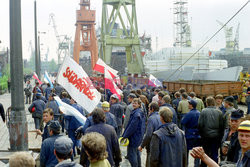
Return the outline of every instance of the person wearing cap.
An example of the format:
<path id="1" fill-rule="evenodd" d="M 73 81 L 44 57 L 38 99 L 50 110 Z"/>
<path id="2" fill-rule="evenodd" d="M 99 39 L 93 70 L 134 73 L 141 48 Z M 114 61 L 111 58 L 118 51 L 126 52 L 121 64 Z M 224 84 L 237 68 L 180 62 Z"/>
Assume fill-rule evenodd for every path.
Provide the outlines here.
<path id="1" fill-rule="evenodd" d="M 104 101 L 101 106 L 102 106 L 102 108 L 105 114 L 105 118 L 106 124 L 111 125 L 117 132 L 117 127 L 118 129 L 115 116 L 111 113 L 109 112 L 110 110 L 110 104 L 106 101 Z"/>
<path id="2" fill-rule="evenodd" d="M 165 95 L 162 99 L 162 104 L 160 108 L 164 107 L 168 107 L 173 113 L 173 120 L 172 118 L 173 123 L 177 124 L 177 114 L 175 110 L 173 108 L 170 103 L 171 101 L 171 97 L 169 95 Z"/>
<path id="3" fill-rule="evenodd" d="M 35 128 L 36 129 L 40 129 L 40 127 L 42 119 L 43 112 L 45 108 L 45 104 L 43 100 L 41 100 L 41 98 L 42 94 L 40 93 L 36 93 L 36 100 L 32 102 L 33 103 L 29 106 L 28 110 L 30 110 L 28 111 L 32 113 L 32 118 L 34 118 Z"/>
<path id="4" fill-rule="evenodd" d="M 190 92 L 189 96 L 191 96 L 189 97 L 197 102 L 197 104 L 196 109 L 201 112 L 203 108 L 204 110 L 204 107 L 205 109 L 204 104 L 203 102 L 200 98 L 196 97 L 196 93 L 194 92 Z"/>
<path id="5" fill-rule="evenodd" d="M 141 166 L 141 160 L 140 153 L 138 149 L 142 141 L 145 130 L 145 126 L 146 122 L 145 116 L 142 110 L 141 109 L 141 100 L 138 98 L 134 98 L 132 102 L 133 108 L 134 108 L 131 113 L 130 116 L 127 126 L 124 131 L 123 135 L 121 136 L 124 138 L 128 138 L 129 140 L 129 144 L 127 148 L 127 153 L 128 159 L 132 167 L 136 167 Z"/>
<path id="6" fill-rule="evenodd" d="M 54 145 L 54 153 L 59 163 L 54 167 L 82 167 L 82 166 L 73 161 L 74 162 L 69 161 L 70 157 L 71 158 L 73 151 L 73 143 L 71 139 L 65 136 L 63 136 L 56 139 Z"/>
<path id="7" fill-rule="evenodd" d="M 197 105 L 197 101 L 193 99 L 189 100 L 188 101 L 189 105 L 188 107 L 190 110 L 183 118 L 181 121 L 181 123 L 183 126 L 185 130 L 185 136 L 187 144 L 187 155 L 189 155 L 189 150 L 190 150 L 194 147 L 200 146 L 200 142 L 201 138 L 199 134 L 198 127 L 198 122 L 200 114 L 200 112 L 196 109 Z M 199 163 L 199 159 L 195 159 L 194 164 L 195 167 L 199 167 L 200 161 Z"/>
<path id="8" fill-rule="evenodd" d="M 225 123 L 226 121 L 225 128 L 228 128 L 228 122 L 230 117 L 230 113 L 231 115 L 232 111 L 237 110 L 233 107 L 234 105 L 234 100 L 233 96 L 230 96 L 226 97 L 224 101 L 224 105 L 226 109 L 226 113 L 224 115 Z"/>
<path id="9" fill-rule="evenodd" d="M 178 126 L 172 122 L 173 115 L 172 111 L 168 108 L 164 107 L 160 109 L 159 113 L 162 124 L 158 129 L 154 132 L 153 133 L 150 144 L 150 167 L 186 167 L 187 165 L 187 159 L 186 142 L 184 134 L 184 132 L 178 128 Z"/>
<path id="10" fill-rule="evenodd" d="M 249 167 L 250 165 L 250 122 L 249 120 L 245 120 L 247 121 L 243 121 L 239 126 L 238 131 L 238 138 L 241 148 L 241 152 L 237 163 L 237 167 Z"/>
<path id="11" fill-rule="evenodd" d="M 132 93 L 131 92 L 128 96 L 128 105 L 125 112 L 124 126 L 124 130 L 126 128 L 130 117 L 131 111 L 132 113 L 133 107 L 132 102 L 135 97 L 136 99 L 136 95 Z"/>
<path id="12" fill-rule="evenodd" d="M 111 113 L 115 116 L 117 125 L 117 134 L 118 138 L 119 138 L 122 132 L 122 121 L 123 113 L 124 109 L 122 105 L 118 103 L 119 101 L 119 99 L 117 95 L 116 94 L 112 94 L 114 95 L 111 95 L 110 101 L 111 101 L 110 113 Z"/>
<path id="13" fill-rule="evenodd" d="M 151 102 L 149 105 L 149 117 L 147 123 L 146 131 L 141 144 L 138 148 L 139 151 L 142 152 L 142 150 L 145 146 L 147 152 L 146 163 L 146 167 L 150 167 L 150 143 L 152 136 L 153 132 L 157 130 L 162 124 L 160 120 L 160 117 L 158 113 L 159 109 L 159 106 L 157 102 Z"/>
<path id="14" fill-rule="evenodd" d="M 211 96 L 210 96 L 206 98 L 206 105 L 207 107 L 203 109 L 200 115 L 198 122 L 198 127 L 201 138 L 201 144 L 204 149 L 206 154 L 216 162 L 218 162 L 218 149 L 220 148 L 221 142 L 224 132 L 224 121 L 222 112 L 215 107 L 215 99 Z M 204 162 L 203 164 L 202 162 L 201 166 L 205 166 Z"/>
<path id="15" fill-rule="evenodd" d="M 122 161 L 120 147 L 119 148 L 118 138 L 116 134 L 115 130 L 111 125 L 105 124 L 105 114 L 103 110 L 99 108 L 97 108 L 92 112 L 92 116 L 94 124 L 88 128 L 86 129 L 85 134 L 91 133 L 92 132 L 96 132 L 101 134 L 105 137 L 106 141 L 106 145 L 107 145 L 106 149 L 108 153 L 108 160 L 111 166 L 114 167 L 112 166 L 118 167 L 121 161 Z M 87 157 L 88 157 L 84 149 L 85 148 L 82 148 L 80 160 L 80 164 L 84 166 L 87 162 Z"/>
<path id="16" fill-rule="evenodd" d="M 53 110 L 54 116 L 54 120 L 60 121 L 59 120 L 59 118 L 61 114 L 60 113 L 59 107 L 57 103 L 54 98 L 55 95 L 56 97 L 56 94 L 55 93 L 51 93 L 49 96 L 48 102 L 46 104 L 46 108 L 51 108 Z"/>
<path id="17" fill-rule="evenodd" d="M 237 110 L 232 111 L 230 118 L 229 124 L 229 128 L 225 130 L 224 135 L 222 139 L 221 154 L 224 156 L 221 158 L 223 161 L 223 157 L 227 157 L 226 160 L 227 161 L 233 162 L 235 163 L 237 162 L 239 157 L 240 145 L 238 139 L 238 134 L 237 130 L 242 120 L 241 118 L 244 116 L 244 111 L 243 111 L 239 109 Z"/>
<path id="18" fill-rule="evenodd" d="M 36 130 L 37 134 L 42 136 L 42 141 L 43 141 L 49 137 L 50 135 L 49 136 L 49 131 L 48 127 L 51 122 L 53 119 L 54 114 L 52 109 L 50 108 L 46 108 L 43 112 L 43 122 L 47 123 L 46 124 L 42 133 L 40 129 L 38 129 Z"/>
<path id="19" fill-rule="evenodd" d="M 54 144 L 56 139 L 62 136 L 60 134 L 60 129 L 61 127 L 59 122 L 58 121 L 54 121 L 52 120 L 48 127 L 49 131 L 50 137 L 46 139 L 42 142 L 40 154 L 40 166 L 43 167 L 54 167 L 57 163 L 58 165 L 58 160 L 57 160 L 55 155 L 54 154 Z"/>

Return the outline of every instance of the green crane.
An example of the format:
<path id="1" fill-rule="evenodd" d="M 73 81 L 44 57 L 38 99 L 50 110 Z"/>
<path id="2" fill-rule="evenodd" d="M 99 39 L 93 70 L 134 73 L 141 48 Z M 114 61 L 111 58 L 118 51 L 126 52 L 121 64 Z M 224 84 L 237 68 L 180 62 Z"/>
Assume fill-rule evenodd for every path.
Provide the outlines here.
<path id="1" fill-rule="evenodd" d="M 101 43 L 100 52 L 100 56 L 109 66 L 111 62 L 112 48 L 115 47 L 124 47 L 126 52 L 126 59 L 127 63 L 128 73 L 135 74 L 139 74 L 144 73 L 144 68 L 140 48 L 140 43 L 138 33 L 138 29 L 136 13 L 136 9 L 135 0 L 103 0 L 102 12 L 101 35 L 100 41 Z M 119 23 L 122 25 L 122 29 L 115 29 L 115 23 Z M 127 21 L 127 26 L 126 28 L 125 21 Z M 114 36 L 114 31 L 116 32 Z M 125 19 L 124 16 L 122 16 L 125 15 Z"/>

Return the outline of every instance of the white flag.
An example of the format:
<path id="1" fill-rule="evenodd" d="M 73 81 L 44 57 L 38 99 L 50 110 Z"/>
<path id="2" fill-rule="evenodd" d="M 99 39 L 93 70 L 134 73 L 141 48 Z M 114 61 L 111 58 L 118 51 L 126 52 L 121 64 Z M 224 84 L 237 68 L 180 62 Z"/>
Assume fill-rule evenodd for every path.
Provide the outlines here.
<path id="1" fill-rule="evenodd" d="M 89 113 L 92 112 L 99 102 L 101 98 L 101 94 L 96 90 L 91 81 L 89 77 L 80 65 L 79 65 L 71 58 L 67 56 L 64 60 L 63 63 L 60 68 L 57 77 L 57 83 L 58 83 L 65 88 L 73 99 L 79 104 L 86 109 Z"/>

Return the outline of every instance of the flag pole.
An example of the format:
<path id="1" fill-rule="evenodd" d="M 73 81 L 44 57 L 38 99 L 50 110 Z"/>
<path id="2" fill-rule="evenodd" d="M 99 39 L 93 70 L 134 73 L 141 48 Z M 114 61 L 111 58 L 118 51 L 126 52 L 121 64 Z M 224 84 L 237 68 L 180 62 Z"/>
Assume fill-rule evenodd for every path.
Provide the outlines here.
<path id="1" fill-rule="evenodd" d="M 105 77 L 105 73 L 106 71 L 104 66 L 104 92 L 105 90 L 104 94 L 105 92 L 104 97 L 105 102 L 107 100 L 106 97 L 106 86 Z"/>

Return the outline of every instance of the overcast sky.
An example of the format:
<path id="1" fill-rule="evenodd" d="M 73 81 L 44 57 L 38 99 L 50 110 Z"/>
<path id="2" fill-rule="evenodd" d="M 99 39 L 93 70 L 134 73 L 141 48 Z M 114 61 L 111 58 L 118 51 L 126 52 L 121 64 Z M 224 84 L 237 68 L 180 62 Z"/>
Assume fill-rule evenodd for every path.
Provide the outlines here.
<path id="1" fill-rule="evenodd" d="M 201 45 L 207 39 L 213 35 L 221 26 L 215 20 L 220 20 L 221 22 L 225 22 L 239 10 L 248 0 L 188 0 L 189 21 L 191 28 L 193 46 Z M 57 43 L 52 26 L 48 25 L 50 12 L 55 14 L 55 19 L 59 35 L 64 35 L 66 34 L 74 39 L 76 16 L 76 9 L 79 9 L 79 4 L 80 0 L 37 0 L 38 30 L 47 34 L 41 34 L 41 43 L 45 43 L 42 47 L 42 54 L 46 53 L 47 46 L 50 46 L 50 55 L 49 59 L 56 58 L 56 49 Z M 154 51 L 156 47 L 156 37 L 158 37 L 158 49 L 166 47 L 171 47 L 173 43 L 173 0 L 136 0 L 137 17 L 138 23 L 139 33 L 142 34 L 145 32 L 152 36 L 153 43 L 152 47 Z M 24 58 L 30 58 L 29 41 L 31 40 L 34 48 L 34 20 L 33 13 L 34 0 L 22 0 L 22 23 L 23 55 Z M 229 25 L 234 27 L 233 31 L 235 35 L 237 24 L 240 23 L 240 49 L 246 48 L 250 48 L 250 3 L 234 19 Z M 9 46 L 9 0 L 0 0 L 0 39 L 2 42 L 0 45 L 0 49 Z M 206 46 L 212 50 L 217 50 L 225 46 L 225 35 L 223 30 Z M 100 25 L 102 9 L 102 0 L 91 0 L 91 8 L 96 10 L 97 13 L 96 18 L 97 25 Z"/>

